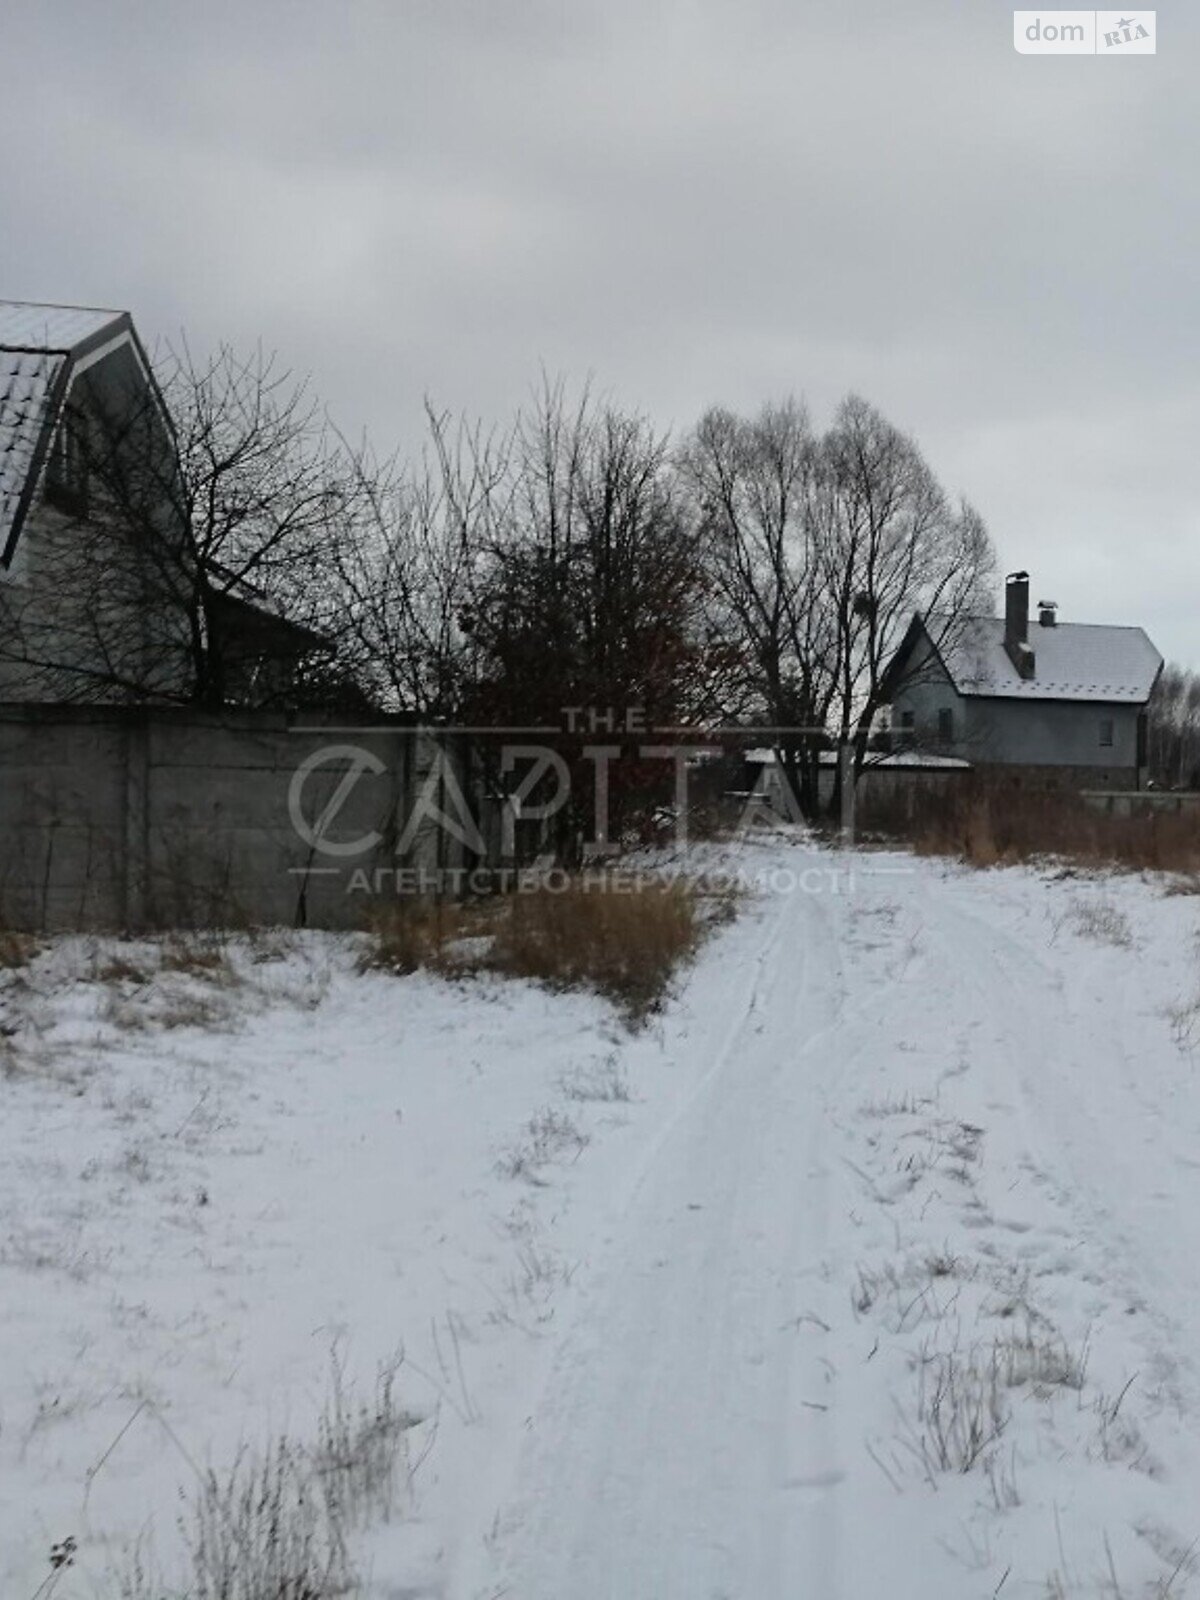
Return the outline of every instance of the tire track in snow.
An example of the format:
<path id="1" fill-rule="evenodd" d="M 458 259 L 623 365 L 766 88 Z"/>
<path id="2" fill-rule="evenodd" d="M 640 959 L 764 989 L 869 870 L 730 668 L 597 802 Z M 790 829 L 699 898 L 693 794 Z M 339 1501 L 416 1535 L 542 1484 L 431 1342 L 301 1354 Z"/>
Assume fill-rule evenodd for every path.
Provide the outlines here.
<path id="1" fill-rule="evenodd" d="M 823 1595 L 837 1594 L 836 1486 L 841 1479 L 834 1408 L 823 1410 L 825 1371 L 805 1358 L 795 1325 L 824 1293 L 829 1171 L 819 1077 L 831 1068 L 822 1044 L 838 1023 L 838 945 L 819 897 L 792 893 L 775 905 L 756 968 L 697 1088 L 651 1149 L 605 1263 L 584 1291 L 575 1323 L 564 1339 L 522 1465 L 520 1499 L 500 1522 L 501 1571 L 474 1593 L 520 1595 L 523 1600 L 761 1600 L 794 1592 L 798 1572 Z M 699 995 L 692 987 L 682 1008 L 693 1035 L 712 1031 L 721 994 Z"/>

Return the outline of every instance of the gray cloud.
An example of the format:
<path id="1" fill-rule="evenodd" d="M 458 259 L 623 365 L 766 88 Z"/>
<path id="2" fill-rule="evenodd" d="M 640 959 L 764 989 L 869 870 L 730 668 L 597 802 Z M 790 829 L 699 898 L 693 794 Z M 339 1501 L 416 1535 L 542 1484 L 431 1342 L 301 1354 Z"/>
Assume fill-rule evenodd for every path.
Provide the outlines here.
<path id="1" fill-rule="evenodd" d="M 630 0 L 391 0 L 388 4 L 108 5 L 63 0 L 4 20 L 5 97 L 0 102 L 0 293 L 129 306 L 148 339 L 186 328 L 194 344 L 262 339 L 312 378 L 344 426 L 411 443 L 425 391 L 454 408 L 505 416 L 524 396 L 541 363 L 599 384 L 680 427 L 713 400 L 747 407 L 787 390 L 806 394 L 819 415 L 856 387 L 919 437 L 947 485 L 970 496 L 987 516 L 1006 565 L 1028 565 L 1068 618 L 1143 621 L 1165 652 L 1200 666 L 1198 630 L 1196 268 L 1200 237 L 1195 88 L 1200 22 L 1180 10 L 1160 12 L 1160 55 L 1124 62 L 1017 56 L 1008 8 L 914 0 L 912 4 L 632 4 Z"/>

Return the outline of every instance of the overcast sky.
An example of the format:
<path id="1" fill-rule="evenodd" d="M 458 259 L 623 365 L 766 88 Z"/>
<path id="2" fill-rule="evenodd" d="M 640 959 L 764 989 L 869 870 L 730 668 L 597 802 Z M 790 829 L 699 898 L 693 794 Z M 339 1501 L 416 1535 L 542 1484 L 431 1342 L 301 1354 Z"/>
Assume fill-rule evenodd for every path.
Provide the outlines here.
<path id="1" fill-rule="evenodd" d="M 1066 620 L 1142 623 L 1165 654 L 1200 668 L 1200 206 L 1200 8 L 1192 0 L 1158 12 L 1159 55 L 1121 60 L 1017 55 L 1010 10 L 989 0 L 851 0 L 819 6 L 800 0 L 379 0 L 110 3 L 57 0 L 0 14 L 0 296 L 130 308 L 147 342 L 185 330 L 194 347 L 261 339 L 312 380 L 343 428 L 412 447 L 425 393 L 445 407 L 503 419 L 527 394 L 541 366 L 597 385 L 682 430 L 711 402 L 746 408 L 794 391 L 824 420 L 842 393 L 857 389 L 918 438 L 943 482 L 984 512 L 1005 569 L 1023 565 Z"/>

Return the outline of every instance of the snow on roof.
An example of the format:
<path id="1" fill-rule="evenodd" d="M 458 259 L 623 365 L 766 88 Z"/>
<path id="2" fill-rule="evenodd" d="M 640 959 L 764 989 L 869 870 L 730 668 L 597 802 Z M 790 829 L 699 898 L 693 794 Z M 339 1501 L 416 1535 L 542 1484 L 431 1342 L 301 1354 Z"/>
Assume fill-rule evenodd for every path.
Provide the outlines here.
<path id="1" fill-rule="evenodd" d="M 971 763 L 964 759 L 912 750 L 904 750 L 881 755 L 873 752 L 868 754 L 867 763 L 869 767 L 936 769 L 970 769 Z M 775 749 L 767 747 L 747 749 L 744 753 L 744 760 L 750 764 L 768 766 L 776 764 L 778 758 Z M 818 764 L 825 767 L 835 766 L 840 758 L 838 752 L 830 750 L 818 752 Z"/>
<path id="2" fill-rule="evenodd" d="M 945 665 L 959 694 L 1016 698 L 1142 703 L 1148 699 L 1163 659 L 1140 627 L 1061 623 L 1050 626 L 1032 623 L 1027 636 L 1035 658 L 1034 676 L 1025 680 L 1019 675 L 1004 646 L 1005 624 L 1001 618 L 974 618 L 965 623 L 961 637 L 942 653 Z"/>
<path id="3" fill-rule="evenodd" d="M 64 306 L 0 300 L 0 348 L 65 352 L 94 337 L 109 325 L 125 316 L 120 310 Z"/>
<path id="4" fill-rule="evenodd" d="M 6 546 L 31 468 L 42 429 L 46 408 L 56 381 L 67 359 L 65 355 L 6 351 L 0 348 L 0 550 Z"/>
<path id="5" fill-rule="evenodd" d="M 960 758 L 912 750 L 900 750 L 881 757 L 867 756 L 869 767 L 933 769 L 968 770 L 972 767 L 970 761 Z"/>
<path id="6" fill-rule="evenodd" d="M 111 327 L 115 333 L 129 326 L 126 312 L 0 300 L 0 552 L 11 554 L 10 542 L 20 530 L 16 526 L 26 485 L 37 462 L 38 447 L 46 428 L 49 408 L 59 380 L 74 352 L 98 339 Z"/>

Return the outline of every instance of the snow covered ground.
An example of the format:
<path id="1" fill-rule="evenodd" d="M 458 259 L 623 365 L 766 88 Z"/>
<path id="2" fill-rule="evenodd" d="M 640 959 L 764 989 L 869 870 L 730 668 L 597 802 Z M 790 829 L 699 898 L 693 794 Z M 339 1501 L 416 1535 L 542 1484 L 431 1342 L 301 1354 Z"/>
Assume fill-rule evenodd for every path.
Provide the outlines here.
<path id="1" fill-rule="evenodd" d="M 398 1350 L 412 1480 L 391 1518 L 361 1532 L 369 1600 L 966 1600 L 1195 1594 L 1189 1552 L 1200 1531 L 1200 932 L 1200 898 L 1166 894 L 1161 881 L 1016 869 L 981 873 L 885 853 L 847 857 L 777 841 L 741 847 L 734 861 L 762 887 L 709 943 L 663 1016 L 631 1036 L 602 1001 L 494 981 L 457 983 L 356 972 L 353 940 L 313 935 L 244 940 L 220 956 L 103 943 L 65 940 L 2 978 L 4 1155 L 0 1186 L 0 1597 L 29 1600 L 50 1575 L 51 1546 L 76 1540 L 75 1564 L 58 1572 L 56 1600 L 111 1595 L 124 1548 L 139 1540 L 171 1574 L 181 1504 L 198 1467 L 315 1427 L 335 1350 L 363 1385 Z"/>

